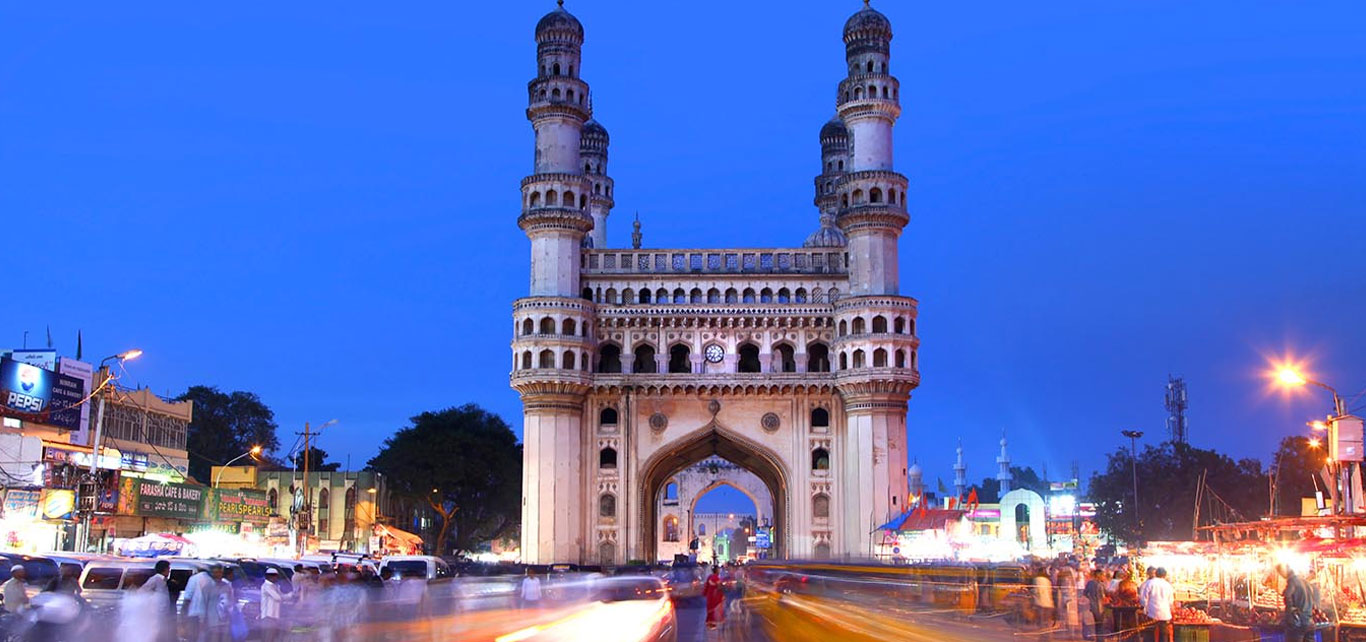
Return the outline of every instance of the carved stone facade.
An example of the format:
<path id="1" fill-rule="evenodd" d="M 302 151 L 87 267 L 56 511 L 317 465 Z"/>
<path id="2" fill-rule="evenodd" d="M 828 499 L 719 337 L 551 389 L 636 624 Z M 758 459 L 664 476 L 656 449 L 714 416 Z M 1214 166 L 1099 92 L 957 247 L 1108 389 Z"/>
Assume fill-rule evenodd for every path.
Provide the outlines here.
<path id="1" fill-rule="evenodd" d="M 678 472 L 668 480 L 658 500 L 657 555 L 660 559 L 672 559 L 675 554 L 688 554 L 690 541 L 694 538 L 716 534 L 716 521 L 703 520 L 697 509 L 697 502 L 704 495 L 720 486 L 728 486 L 741 492 L 751 500 L 755 507 L 754 517 L 760 525 L 772 524 L 774 502 L 768 488 L 759 477 L 745 468 L 720 458 L 710 457 Z M 738 522 L 732 520 L 728 524 L 738 527 Z"/>
<path id="2" fill-rule="evenodd" d="M 520 225 L 532 243 L 530 295 L 513 303 L 512 385 L 524 399 L 524 454 L 523 560 L 530 563 L 615 563 L 666 558 L 663 494 L 669 481 L 699 462 L 717 456 L 748 471 L 769 494 L 775 557 L 870 556 L 874 528 L 904 509 L 907 498 L 906 404 L 918 381 L 917 301 L 899 293 L 898 238 L 907 221 L 904 177 L 892 171 L 891 128 L 900 113 L 898 81 L 888 74 L 890 22 L 867 6 L 848 20 L 844 32 L 849 75 L 839 86 L 836 117 L 820 128 L 821 172 L 815 183 L 820 226 L 799 249 L 645 249 L 610 249 L 604 224 L 612 206 L 612 180 L 606 176 L 608 134 L 592 117 L 588 84 L 579 78 L 583 27 L 561 7 L 536 25 L 539 76 L 530 83 L 528 116 L 536 132 L 535 173 L 523 180 Z"/>

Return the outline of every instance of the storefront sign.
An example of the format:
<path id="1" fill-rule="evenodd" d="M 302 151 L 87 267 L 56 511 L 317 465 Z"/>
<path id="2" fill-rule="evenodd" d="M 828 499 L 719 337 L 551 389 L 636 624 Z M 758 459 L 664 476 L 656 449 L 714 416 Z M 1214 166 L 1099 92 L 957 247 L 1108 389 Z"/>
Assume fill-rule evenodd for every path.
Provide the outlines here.
<path id="1" fill-rule="evenodd" d="M 211 532 L 231 534 L 239 534 L 240 530 L 239 523 L 235 522 L 226 523 L 218 522 L 201 522 L 190 525 L 187 533 L 198 533 Z"/>
<path id="2" fill-rule="evenodd" d="M 3 516 L 7 519 L 37 519 L 42 490 L 9 489 L 6 494 L 3 505 Z"/>
<path id="3" fill-rule="evenodd" d="M 44 456 L 47 461 L 55 463 L 69 463 L 79 468 L 88 469 L 93 458 L 93 454 L 81 450 L 62 448 L 58 446 L 46 445 Z M 117 449 L 109 448 L 104 448 L 99 456 L 97 468 L 107 470 L 118 471 L 121 466 L 121 454 Z"/>
<path id="4" fill-rule="evenodd" d="M 139 479 L 135 485 L 137 497 L 135 507 L 135 514 L 140 515 L 194 520 L 200 518 L 204 500 L 205 488 L 183 484 L 159 482 Z"/>
<path id="5" fill-rule="evenodd" d="M 45 489 L 42 501 L 42 515 L 44 519 L 55 520 L 68 519 L 75 510 L 75 492 L 71 490 L 59 489 Z"/>
<path id="6" fill-rule="evenodd" d="M 17 349 L 7 352 L 3 355 L 15 361 L 35 366 L 50 371 L 56 370 L 58 359 L 57 350 L 50 348 L 46 349 Z"/>
<path id="7" fill-rule="evenodd" d="M 58 372 L 63 375 L 77 379 L 81 382 L 83 392 L 89 394 L 93 389 L 94 369 L 92 364 L 65 357 L 61 357 L 58 363 Z M 89 445 L 90 439 L 90 414 L 93 403 L 88 401 L 79 406 L 78 428 L 70 436 L 72 443 L 84 445 Z"/>
<path id="8" fill-rule="evenodd" d="M 212 518 L 217 521 L 233 522 L 245 520 L 265 522 L 269 521 L 272 511 L 270 507 L 267 494 L 262 491 L 251 489 L 216 489 L 214 505 L 217 513 Z"/>
<path id="9" fill-rule="evenodd" d="M 19 418 L 23 420 L 52 425 L 73 430 L 80 426 L 80 403 L 84 397 L 85 384 L 78 378 L 60 374 L 26 363 L 7 358 L 0 358 L 0 409 L 5 415 Z"/>
<path id="10" fill-rule="evenodd" d="M 134 452 L 122 452 L 120 459 L 120 469 L 135 472 L 146 472 L 148 469 L 149 457 L 146 453 Z"/>

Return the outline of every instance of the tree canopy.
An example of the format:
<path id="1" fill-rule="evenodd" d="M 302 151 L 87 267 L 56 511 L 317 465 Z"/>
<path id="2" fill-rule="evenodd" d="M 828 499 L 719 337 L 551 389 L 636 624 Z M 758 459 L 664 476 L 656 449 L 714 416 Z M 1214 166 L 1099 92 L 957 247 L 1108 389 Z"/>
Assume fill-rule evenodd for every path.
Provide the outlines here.
<path id="1" fill-rule="evenodd" d="M 195 385 L 177 397 L 177 401 L 193 401 L 192 420 L 188 428 L 187 449 L 190 453 L 189 470 L 191 475 L 201 481 L 209 481 L 212 466 L 224 464 L 258 445 L 265 451 L 276 450 L 279 446 L 273 412 L 254 393 L 239 391 L 225 393 L 213 386 Z M 242 462 L 251 462 L 251 458 L 244 458 Z"/>
<path id="2" fill-rule="evenodd" d="M 1156 447 L 1148 446 L 1137 458 L 1139 524 L 1135 524 L 1134 513 L 1129 509 L 1133 502 L 1133 458 L 1127 448 L 1109 454 L 1107 468 L 1094 474 L 1090 481 L 1089 496 L 1097 505 L 1096 525 L 1128 542 L 1190 539 L 1194 533 L 1197 493 L 1203 476 L 1205 489 L 1201 496 L 1201 524 L 1256 519 L 1267 513 L 1269 494 L 1260 462 L 1254 459 L 1236 460 L 1216 452 L 1168 442 Z"/>
<path id="3" fill-rule="evenodd" d="M 328 453 L 320 448 L 310 446 L 308 450 L 309 455 L 308 460 L 308 471 L 334 472 L 340 470 L 342 464 L 338 462 L 328 462 Z M 305 462 L 304 453 L 302 450 L 294 455 L 291 461 L 295 469 L 303 471 Z"/>
<path id="4" fill-rule="evenodd" d="M 434 553 L 442 554 L 451 550 L 470 551 L 483 541 L 497 538 L 518 526 L 520 520 L 522 463 L 521 448 L 509 426 L 499 417 L 473 404 L 433 412 L 425 412 L 410 419 L 411 425 L 401 429 L 385 441 L 379 454 L 368 462 L 368 468 L 386 475 L 391 492 L 425 502 L 442 518 Z"/>
<path id="5" fill-rule="evenodd" d="M 1323 488 L 1321 479 L 1314 477 L 1325 467 L 1327 454 L 1323 448 L 1312 446 L 1308 438 L 1301 436 L 1291 436 L 1283 439 L 1274 457 L 1270 470 L 1276 480 L 1275 484 L 1276 492 L 1275 501 L 1277 514 L 1288 516 L 1299 516 L 1301 512 L 1301 498 L 1314 496 L 1316 491 Z"/>
<path id="6" fill-rule="evenodd" d="M 1011 488 L 1031 490 L 1045 496 L 1049 493 L 1049 486 L 1032 467 L 1022 467 L 1012 466 L 1010 470 L 1012 475 Z M 978 502 L 983 503 L 995 503 L 1000 501 L 1000 482 L 993 476 L 984 479 L 981 484 L 977 486 L 978 494 Z"/>

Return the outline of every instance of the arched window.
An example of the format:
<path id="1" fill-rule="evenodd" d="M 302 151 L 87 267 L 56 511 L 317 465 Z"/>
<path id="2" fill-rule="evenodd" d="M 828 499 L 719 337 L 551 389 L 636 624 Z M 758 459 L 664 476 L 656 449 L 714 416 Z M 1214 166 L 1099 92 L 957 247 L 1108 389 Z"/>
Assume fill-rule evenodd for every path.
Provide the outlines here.
<path id="1" fill-rule="evenodd" d="M 697 528 L 699 538 L 700 537 L 705 537 L 707 533 L 706 523 L 698 523 L 696 528 Z"/>
<path id="2" fill-rule="evenodd" d="M 585 351 L 585 352 L 580 353 L 580 367 L 584 372 L 588 372 L 590 369 L 591 362 L 589 353 Z"/>
<path id="3" fill-rule="evenodd" d="M 555 359 L 554 352 L 548 349 L 541 351 L 539 355 L 539 368 L 547 369 L 551 369 L 555 367 Z"/>
<path id="4" fill-rule="evenodd" d="M 872 332 L 877 333 L 883 333 L 887 332 L 887 323 L 886 318 L 880 315 L 878 315 L 872 318 Z"/>
<path id="5" fill-rule="evenodd" d="M 848 326 L 846 320 L 840 320 L 838 326 L 838 336 L 842 337 L 847 335 Z"/>
<path id="6" fill-rule="evenodd" d="M 271 488 L 268 493 L 268 503 L 273 512 L 278 506 L 278 492 L 276 488 Z"/>
<path id="7" fill-rule="evenodd" d="M 601 346 L 599 350 L 599 362 L 597 372 L 602 373 L 622 373 L 621 351 L 620 347 L 614 344 L 607 343 Z"/>
<path id="8" fill-rule="evenodd" d="M 905 368 L 905 351 L 898 349 L 895 353 L 895 367 L 900 368 Z"/>
<path id="9" fill-rule="evenodd" d="M 811 466 L 813 471 L 820 470 L 830 470 L 829 452 L 824 448 L 817 448 L 812 451 L 811 458 Z"/>
<path id="10" fill-rule="evenodd" d="M 613 288 L 609 288 L 605 294 L 605 302 L 614 305 L 618 303 L 617 296 L 617 291 Z"/>
<path id="11" fill-rule="evenodd" d="M 844 207 L 849 207 L 850 203 L 848 194 L 842 194 L 841 197 L 841 205 Z"/>
<path id="12" fill-rule="evenodd" d="M 553 75 L 557 76 L 561 74 L 561 67 L 558 62 L 553 64 Z"/>
<path id="13" fill-rule="evenodd" d="M 529 203 L 530 207 L 535 208 L 540 206 L 541 196 L 539 192 L 533 192 L 530 194 Z"/>
<path id="14" fill-rule="evenodd" d="M 622 304 L 635 304 L 635 291 L 630 288 L 626 288 L 622 294 Z"/>
<path id="15" fill-rule="evenodd" d="M 771 288 L 763 288 L 760 293 L 760 302 L 765 303 L 769 303 L 773 301 L 773 294 Z"/>
<path id="16" fill-rule="evenodd" d="M 651 294 L 650 290 L 646 289 L 642 289 L 639 293 L 639 303 L 644 304 L 649 304 L 651 301 Z"/>
<path id="17" fill-rule="evenodd" d="M 854 100 L 858 100 L 863 98 L 863 89 L 861 86 L 855 88 L 854 93 Z"/>
<path id="18" fill-rule="evenodd" d="M 829 427 L 829 413 L 825 408 L 813 408 L 810 415 L 810 423 L 812 427 Z"/>
<path id="19" fill-rule="evenodd" d="M 570 370 L 576 369 L 576 353 L 573 351 L 567 351 L 563 354 L 562 361 L 562 365 L 563 369 Z"/>
<path id="20" fill-rule="evenodd" d="M 829 496 L 823 493 L 818 493 L 813 497 L 812 504 L 812 513 L 814 518 L 829 518 L 830 513 L 829 500 Z"/>
<path id="21" fill-rule="evenodd" d="M 830 367 L 829 350 L 825 343 L 817 342 L 807 345 L 807 372 L 830 372 Z"/>
<path id="22" fill-rule="evenodd" d="M 690 373 L 692 369 L 691 364 L 689 347 L 683 344 L 676 344 L 670 348 L 670 356 L 668 370 L 669 373 Z"/>
<path id="23" fill-rule="evenodd" d="M 545 201 L 547 206 L 554 206 L 558 205 L 558 193 L 554 190 L 547 190 L 545 197 Z"/>
<path id="24" fill-rule="evenodd" d="M 862 204 L 864 201 L 864 192 L 860 189 L 855 189 L 852 194 L 853 203 L 856 205 Z"/>
<path id="25" fill-rule="evenodd" d="M 568 75 L 573 78 L 575 74 L 574 67 L 571 63 L 571 65 L 568 65 Z"/>
<path id="26" fill-rule="evenodd" d="M 796 372 L 795 352 L 792 346 L 785 344 L 781 344 L 775 347 L 779 361 L 778 367 L 774 369 L 786 373 Z"/>
<path id="27" fill-rule="evenodd" d="M 555 320 L 550 317 L 543 317 L 540 322 L 540 334 L 555 334 Z"/>
<path id="28" fill-rule="evenodd" d="M 565 207 L 573 207 L 575 203 L 575 196 L 574 192 L 570 190 L 566 190 L 563 195 L 563 203 Z"/>
<path id="29" fill-rule="evenodd" d="M 840 290 L 837 288 L 831 288 L 828 293 L 828 302 L 835 303 L 840 297 Z M 846 258 L 846 264 L 847 262 L 847 256 Z"/>
<path id="30" fill-rule="evenodd" d="M 867 62 L 866 69 L 867 73 L 873 73 L 874 71 L 874 64 L 871 60 Z"/>
<path id="31" fill-rule="evenodd" d="M 669 294 L 667 290 L 663 288 L 661 288 L 656 291 L 655 296 L 657 304 L 667 304 L 670 302 L 669 298 Z"/>
<path id="32" fill-rule="evenodd" d="M 588 201 L 588 198 L 586 194 L 582 194 L 579 198 L 579 209 L 586 209 Z"/>
<path id="33" fill-rule="evenodd" d="M 759 347 L 751 343 L 744 343 L 738 348 L 739 359 L 738 368 L 738 372 L 745 373 L 759 373 L 761 370 L 759 358 Z"/>
<path id="34" fill-rule="evenodd" d="M 855 317 L 852 322 L 851 327 L 852 333 L 856 335 L 865 333 L 866 329 L 865 320 L 861 317 Z"/>
<path id="35" fill-rule="evenodd" d="M 748 303 L 752 303 L 756 301 L 756 296 L 755 291 L 751 288 L 745 288 L 742 295 L 742 302 Z"/>
<path id="36" fill-rule="evenodd" d="M 576 322 L 572 319 L 566 318 L 561 324 L 561 334 L 572 336 L 576 334 Z"/>
<path id="37" fill-rule="evenodd" d="M 780 288 L 777 293 L 777 302 L 782 303 L 789 303 L 791 299 L 790 291 L 786 288 Z"/>
<path id="38" fill-rule="evenodd" d="M 724 303 L 737 303 L 739 300 L 739 296 L 737 290 L 733 288 L 729 288 L 725 291 L 724 298 Z"/>
<path id="39" fill-rule="evenodd" d="M 695 288 L 690 291 L 689 296 L 689 303 L 704 303 L 704 296 L 703 291 L 699 288 Z"/>
<path id="40" fill-rule="evenodd" d="M 650 344 L 642 344 L 634 349 L 633 373 L 657 373 L 657 364 L 655 358 L 655 349 Z"/>
<path id="41" fill-rule="evenodd" d="M 871 100 L 877 98 L 877 86 L 872 84 L 868 85 L 868 96 Z"/>
<path id="42" fill-rule="evenodd" d="M 599 467 L 603 469 L 613 469 L 617 468 L 617 453 L 615 449 L 611 447 L 606 447 L 600 450 L 599 463 Z"/>
<path id="43" fill-rule="evenodd" d="M 904 317 L 896 317 L 894 320 L 894 329 L 895 333 L 900 334 L 904 334 L 906 325 Z"/>
<path id="44" fill-rule="evenodd" d="M 707 293 L 707 303 L 721 303 L 721 294 L 719 290 L 715 288 L 710 288 Z"/>
<path id="45" fill-rule="evenodd" d="M 667 515 L 663 521 L 663 539 L 667 542 L 676 542 L 680 541 L 680 537 L 679 518 L 674 515 Z"/>
<path id="46" fill-rule="evenodd" d="M 872 203 L 882 203 L 882 192 L 880 188 L 875 187 L 870 189 L 869 196 L 869 201 Z"/>
<path id="47" fill-rule="evenodd" d="M 686 303 L 687 301 L 687 296 L 685 292 L 682 288 L 676 288 L 673 293 L 673 302 L 677 304 Z"/>
<path id="48" fill-rule="evenodd" d="M 574 93 L 572 89 L 567 89 L 566 92 L 566 96 L 567 100 L 572 101 L 574 100 Z"/>
<path id="49" fill-rule="evenodd" d="M 852 360 L 852 368 L 861 368 L 865 367 L 865 352 L 861 349 L 853 351 Z"/>
<path id="50" fill-rule="evenodd" d="M 608 518 L 614 518 L 616 514 L 616 500 L 614 495 L 610 494 L 605 494 L 600 497 L 599 504 L 599 513 L 601 517 Z"/>
<path id="51" fill-rule="evenodd" d="M 822 297 L 824 294 L 821 288 L 818 287 L 813 289 L 810 296 L 810 301 L 819 303 L 823 301 Z"/>
<path id="52" fill-rule="evenodd" d="M 882 348 L 877 348 L 873 353 L 873 367 L 887 367 L 887 351 Z"/>
<path id="53" fill-rule="evenodd" d="M 354 515 L 357 499 L 357 492 L 355 486 L 347 487 L 344 497 L 344 508 L 345 514 L 349 517 Z"/>
<path id="54" fill-rule="evenodd" d="M 584 288 L 581 293 L 581 297 L 586 300 L 593 301 L 593 291 L 589 288 Z"/>
<path id="55" fill-rule="evenodd" d="M 803 288 L 798 288 L 795 292 L 795 296 L 794 300 L 798 303 L 804 303 L 808 302 L 808 296 L 807 291 Z"/>
<path id="56" fill-rule="evenodd" d="M 887 86 L 883 86 L 882 89 L 882 98 L 884 99 L 888 99 L 889 97 L 889 89 Z"/>
<path id="57" fill-rule="evenodd" d="M 671 500 L 675 502 L 678 500 L 678 486 L 676 482 L 671 482 L 666 485 L 664 493 L 664 499 L 667 501 Z"/>
<path id="58" fill-rule="evenodd" d="M 531 369 L 533 362 L 533 356 L 531 351 L 523 351 L 522 356 L 521 365 L 522 369 Z"/>
<path id="59" fill-rule="evenodd" d="M 325 510 L 329 509 L 330 501 L 330 491 L 325 487 L 320 489 L 319 493 L 318 506 L 318 510 Z"/>
<path id="60" fill-rule="evenodd" d="M 848 357 L 847 353 L 840 353 L 839 362 L 840 360 L 840 370 L 844 370 L 848 369 Z"/>
<path id="61" fill-rule="evenodd" d="M 533 334 L 535 327 L 535 325 L 532 319 L 528 318 L 523 321 L 522 326 L 522 330 L 521 334 L 525 336 Z"/>
<path id="62" fill-rule="evenodd" d="M 618 412 L 615 408 L 607 407 L 600 410 L 600 425 L 614 425 L 618 423 Z"/>
<path id="63" fill-rule="evenodd" d="M 840 161 L 837 161 L 839 171 L 843 171 L 844 169 L 844 161 L 842 160 L 838 160 Z"/>

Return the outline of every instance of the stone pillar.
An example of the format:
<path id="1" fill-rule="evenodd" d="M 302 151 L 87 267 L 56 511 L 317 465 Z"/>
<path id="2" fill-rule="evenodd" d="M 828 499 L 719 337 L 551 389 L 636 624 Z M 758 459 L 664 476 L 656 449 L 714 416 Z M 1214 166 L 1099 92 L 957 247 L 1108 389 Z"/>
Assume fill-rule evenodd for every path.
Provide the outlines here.
<path id="1" fill-rule="evenodd" d="M 528 564 L 579 563 L 585 558 L 585 525 L 590 510 L 596 510 L 596 499 L 583 497 L 582 465 L 584 460 L 583 391 L 573 391 L 570 386 L 543 386 L 531 384 L 522 389 L 524 462 L 521 548 L 522 560 Z"/>
<path id="2" fill-rule="evenodd" d="M 874 554 L 874 530 L 901 511 L 907 494 L 906 472 L 906 453 L 904 445 L 905 423 L 908 387 L 885 381 L 840 382 L 839 389 L 844 399 L 846 422 L 839 443 L 838 470 L 833 471 L 839 481 L 842 508 L 843 552 L 855 556 L 868 556 Z"/>

